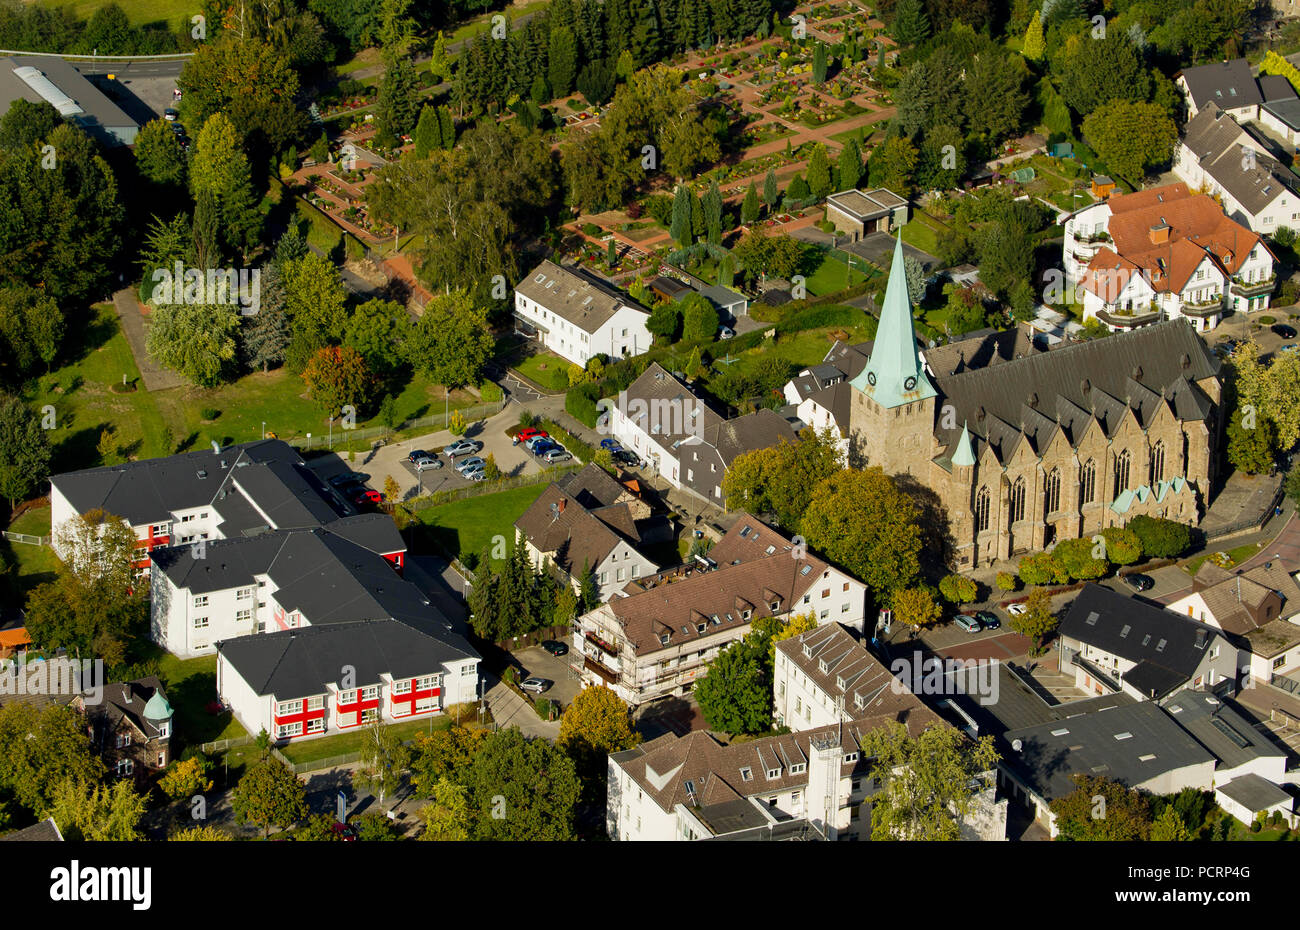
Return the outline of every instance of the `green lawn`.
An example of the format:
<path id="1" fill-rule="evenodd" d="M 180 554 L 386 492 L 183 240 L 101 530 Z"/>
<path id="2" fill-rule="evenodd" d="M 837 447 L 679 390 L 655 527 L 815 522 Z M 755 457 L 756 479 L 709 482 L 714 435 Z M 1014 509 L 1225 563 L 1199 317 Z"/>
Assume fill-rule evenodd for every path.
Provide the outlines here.
<path id="1" fill-rule="evenodd" d="M 774 344 L 769 342 L 731 357 L 739 359 L 729 365 L 715 364 L 715 371 L 738 367 L 743 370 L 756 366 L 761 359 L 770 354 L 775 354 L 785 359 L 797 369 L 821 363 L 833 343 L 832 333 L 847 332 L 850 345 L 871 338 L 871 331 L 864 326 L 822 327 L 778 336 Z M 871 315 L 864 309 L 861 313 L 864 320 Z"/>
<path id="2" fill-rule="evenodd" d="M 463 25 L 446 35 L 447 43 L 452 43 L 473 37 L 480 31 L 490 26 L 492 16 L 497 14 L 497 10 L 481 15 L 474 20 Z M 549 5 L 550 0 L 535 0 L 531 2 L 511 7 L 505 12 L 511 22 L 523 15 L 543 9 Z"/>
<path id="3" fill-rule="evenodd" d="M 932 255 L 936 255 L 938 250 L 938 234 L 940 230 L 937 222 L 920 213 L 914 213 L 912 218 L 902 229 L 901 233 L 903 241 Z"/>
<path id="4" fill-rule="evenodd" d="M 1238 565 L 1247 560 L 1259 552 L 1262 544 L 1246 544 L 1226 550 L 1227 555 L 1232 559 L 1233 565 Z M 1204 562 L 1213 552 L 1207 552 L 1190 560 L 1183 565 L 1184 570 L 1194 576 Z"/>
<path id="5" fill-rule="evenodd" d="M 456 557 L 476 556 L 486 547 L 492 547 L 494 537 L 500 535 L 510 544 L 514 539 L 514 522 L 541 494 L 547 486 L 544 482 L 538 484 L 479 496 L 419 511 L 417 515 L 430 537 L 427 541 Z"/>
<path id="6" fill-rule="evenodd" d="M 103 430 L 111 427 L 118 454 L 111 459 L 120 462 L 125 456 L 152 457 L 170 453 L 163 443 L 165 422 L 152 396 L 145 391 L 128 345 L 121 333 L 112 305 L 95 305 L 90 322 L 70 321 L 70 362 L 50 375 L 32 379 L 23 389 L 23 399 L 38 411 L 49 404 L 55 411 L 55 429 L 50 433 L 54 452 L 52 467 L 54 473 L 101 464 L 98 448 Z M 112 388 L 121 386 L 123 377 L 136 388 L 128 393 L 118 393 Z"/>
<path id="7" fill-rule="evenodd" d="M 163 21 L 174 28 L 183 20 L 187 21 L 198 10 L 192 0 L 130 0 L 126 3 L 115 0 L 35 0 L 39 5 L 50 8 L 65 7 L 71 8 L 78 18 L 87 20 L 100 8 L 115 2 L 122 8 L 131 24 L 136 25 Z"/>
<path id="8" fill-rule="evenodd" d="M 556 393 L 565 391 L 569 387 L 568 368 L 571 363 L 549 352 L 542 351 L 530 356 L 514 365 L 514 368 L 546 389 Z"/>
<path id="9" fill-rule="evenodd" d="M 217 657 L 213 655 L 184 660 L 158 649 L 157 656 L 159 670 L 169 701 L 174 709 L 175 735 L 183 746 L 194 746 L 215 740 L 237 738 L 248 735 L 243 726 L 236 721 L 229 711 L 216 716 L 207 711 L 207 705 L 216 699 L 216 671 Z"/>
<path id="10" fill-rule="evenodd" d="M 862 282 L 875 272 L 874 268 L 861 257 L 849 255 L 852 270 L 846 268 L 844 256 L 849 253 L 831 254 L 827 253 L 815 271 L 806 280 L 807 289 L 810 295 L 818 297 L 839 292 L 854 284 Z"/>
<path id="11" fill-rule="evenodd" d="M 359 752 L 368 736 L 368 726 L 351 732 L 288 744 L 280 750 L 292 763 L 299 764 Z M 390 724 L 390 731 L 403 741 L 410 740 L 427 733 L 450 728 L 452 722 L 450 717 L 444 715 L 421 720 Z"/>
<path id="12" fill-rule="evenodd" d="M 60 564 L 58 558 L 50 547 L 0 540 L 0 550 L 5 564 L 12 564 L 15 571 L 15 582 L 12 588 L 0 587 L 0 598 L 12 596 L 17 603 L 24 602 L 31 589 L 42 583 L 53 580 Z M 8 526 L 11 532 L 42 536 L 50 535 L 51 524 L 49 506 L 28 511 Z"/>

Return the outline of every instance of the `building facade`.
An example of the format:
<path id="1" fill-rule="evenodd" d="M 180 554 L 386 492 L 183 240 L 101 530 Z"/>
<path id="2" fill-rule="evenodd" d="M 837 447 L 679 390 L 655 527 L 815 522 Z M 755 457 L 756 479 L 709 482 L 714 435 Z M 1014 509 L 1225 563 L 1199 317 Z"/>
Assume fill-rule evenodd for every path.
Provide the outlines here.
<path id="1" fill-rule="evenodd" d="M 612 285 L 545 260 L 519 282 L 515 290 L 515 320 L 521 332 L 536 339 L 549 350 L 573 363 L 584 366 L 592 356 L 602 354 L 617 358 L 642 354 L 652 346 L 653 338 L 645 327 L 650 312 Z"/>

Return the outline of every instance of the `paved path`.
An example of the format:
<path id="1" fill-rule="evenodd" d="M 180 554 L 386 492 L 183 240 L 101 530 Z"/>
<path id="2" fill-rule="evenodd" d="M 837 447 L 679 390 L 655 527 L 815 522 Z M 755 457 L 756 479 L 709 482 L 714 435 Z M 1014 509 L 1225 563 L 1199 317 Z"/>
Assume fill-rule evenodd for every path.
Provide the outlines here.
<path id="1" fill-rule="evenodd" d="M 513 690 L 499 680 L 496 676 L 485 672 L 483 676 L 484 684 L 487 688 L 486 698 L 494 719 L 501 729 L 516 725 L 526 737 L 539 737 L 554 741 L 559 735 L 560 721 L 550 722 L 541 720 L 534 709 L 530 706 Z"/>
<path id="2" fill-rule="evenodd" d="M 186 383 L 181 376 L 158 365 L 148 354 L 145 348 L 146 340 L 146 328 L 140 304 L 133 288 L 129 287 L 117 291 L 113 297 L 113 303 L 136 364 L 141 373 L 145 389 L 152 392 L 181 387 Z"/>

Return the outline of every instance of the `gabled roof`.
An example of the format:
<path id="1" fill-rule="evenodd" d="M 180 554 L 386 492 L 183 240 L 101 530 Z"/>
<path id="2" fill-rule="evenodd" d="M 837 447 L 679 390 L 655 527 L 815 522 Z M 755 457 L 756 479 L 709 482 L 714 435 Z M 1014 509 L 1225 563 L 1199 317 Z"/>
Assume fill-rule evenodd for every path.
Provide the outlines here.
<path id="1" fill-rule="evenodd" d="M 723 421 L 707 427 L 699 439 L 692 438 L 684 441 L 679 449 L 679 456 L 694 444 L 701 443 L 716 449 L 725 468 L 729 468 L 738 456 L 750 452 L 778 445 L 782 442 L 798 442 L 798 436 L 788 422 L 773 410 L 761 408 L 753 413 Z"/>
<path id="2" fill-rule="evenodd" d="M 1186 684 L 1223 634 L 1215 628 L 1163 608 L 1125 595 L 1094 583 L 1089 583 L 1081 591 L 1060 623 L 1059 634 L 1135 663 L 1123 679 L 1149 698 L 1158 699 Z"/>
<path id="3" fill-rule="evenodd" d="M 1295 176 L 1270 154 L 1266 143 L 1249 128 L 1240 125 L 1217 106 L 1211 104 L 1197 114 L 1187 125 L 1183 143 L 1196 157 L 1201 167 L 1250 214 L 1258 214 L 1279 197 L 1294 193 Z"/>
<path id="4" fill-rule="evenodd" d="M 1183 69 L 1180 74 L 1186 84 L 1188 92 L 1197 110 L 1209 103 L 1216 103 L 1226 108 L 1239 108 L 1259 105 L 1263 100 L 1248 62 L 1244 57 L 1232 60 Z"/>
<path id="5" fill-rule="evenodd" d="M 13 831 L 1 837 L 0 841 L 12 841 L 25 842 L 48 841 L 64 842 L 64 839 L 53 817 L 49 817 L 44 820 L 25 828 Z"/>
<path id="6" fill-rule="evenodd" d="M 1300 588 L 1290 574 L 1277 562 L 1239 573 L 1230 572 L 1206 560 L 1199 569 L 1194 579 L 1194 589 L 1201 597 L 1217 624 L 1229 633 L 1243 635 L 1272 621 L 1300 613 Z M 1279 603 L 1280 610 L 1269 617 L 1262 608 Z"/>
<path id="7" fill-rule="evenodd" d="M 585 333 L 594 334 L 621 308 L 626 307 L 648 315 L 648 311 L 634 300 L 611 285 L 574 269 L 564 268 L 550 261 L 544 261 L 523 278 L 515 287 L 515 291 L 569 322 Z"/>
<path id="8" fill-rule="evenodd" d="M 661 445 L 669 447 L 676 441 L 703 434 L 706 429 L 723 421 L 723 417 L 710 408 L 685 385 L 656 362 L 652 362 L 646 369 L 623 393 L 626 404 L 624 412 L 635 425 Z"/>
<path id="9" fill-rule="evenodd" d="M 145 711 L 157 697 L 167 700 L 158 676 L 148 676 L 134 681 L 113 683 L 104 686 L 101 703 L 93 704 L 88 701 L 84 705 L 88 716 L 96 726 L 113 732 L 124 721 L 146 740 L 162 739 L 158 724 L 165 721 L 170 723 L 170 715 L 162 718 L 151 718 Z"/>
<path id="10" fill-rule="evenodd" d="M 1221 767 L 1231 769 L 1260 759 L 1285 757 L 1286 753 L 1252 725 L 1229 700 L 1204 692 L 1183 690 L 1163 707 L 1175 722 L 1216 758 Z"/>
<path id="11" fill-rule="evenodd" d="M 635 548 L 639 541 L 633 520 L 626 504 L 599 505 L 593 509 L 584 507 L 579 498 L 557 484 L 551 484 L 515 522 L 515 526 L 538 551 L 549 556 L 560 569 L 575 577 L 585 569 L 594 571 L 622 541 Z"/>

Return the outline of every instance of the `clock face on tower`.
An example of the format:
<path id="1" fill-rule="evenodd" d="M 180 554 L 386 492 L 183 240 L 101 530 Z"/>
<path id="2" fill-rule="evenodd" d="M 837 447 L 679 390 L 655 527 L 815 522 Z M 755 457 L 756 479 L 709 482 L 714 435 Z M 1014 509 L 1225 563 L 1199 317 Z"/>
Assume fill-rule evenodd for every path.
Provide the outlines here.
<path id="1" fill-rule="evenodd" d="M 868 383 L 872 386 L 876 386 L 876 377 L 874 373 L 869 371 L 867 374 L 867 379 Z"/>
<path id="2" fill-rule="evenodd" d="M 905 379 L 903 387 L 907 391 L 911 391 L 916 387 L 917 379 L 914 377 L 910 376 Z"/>

